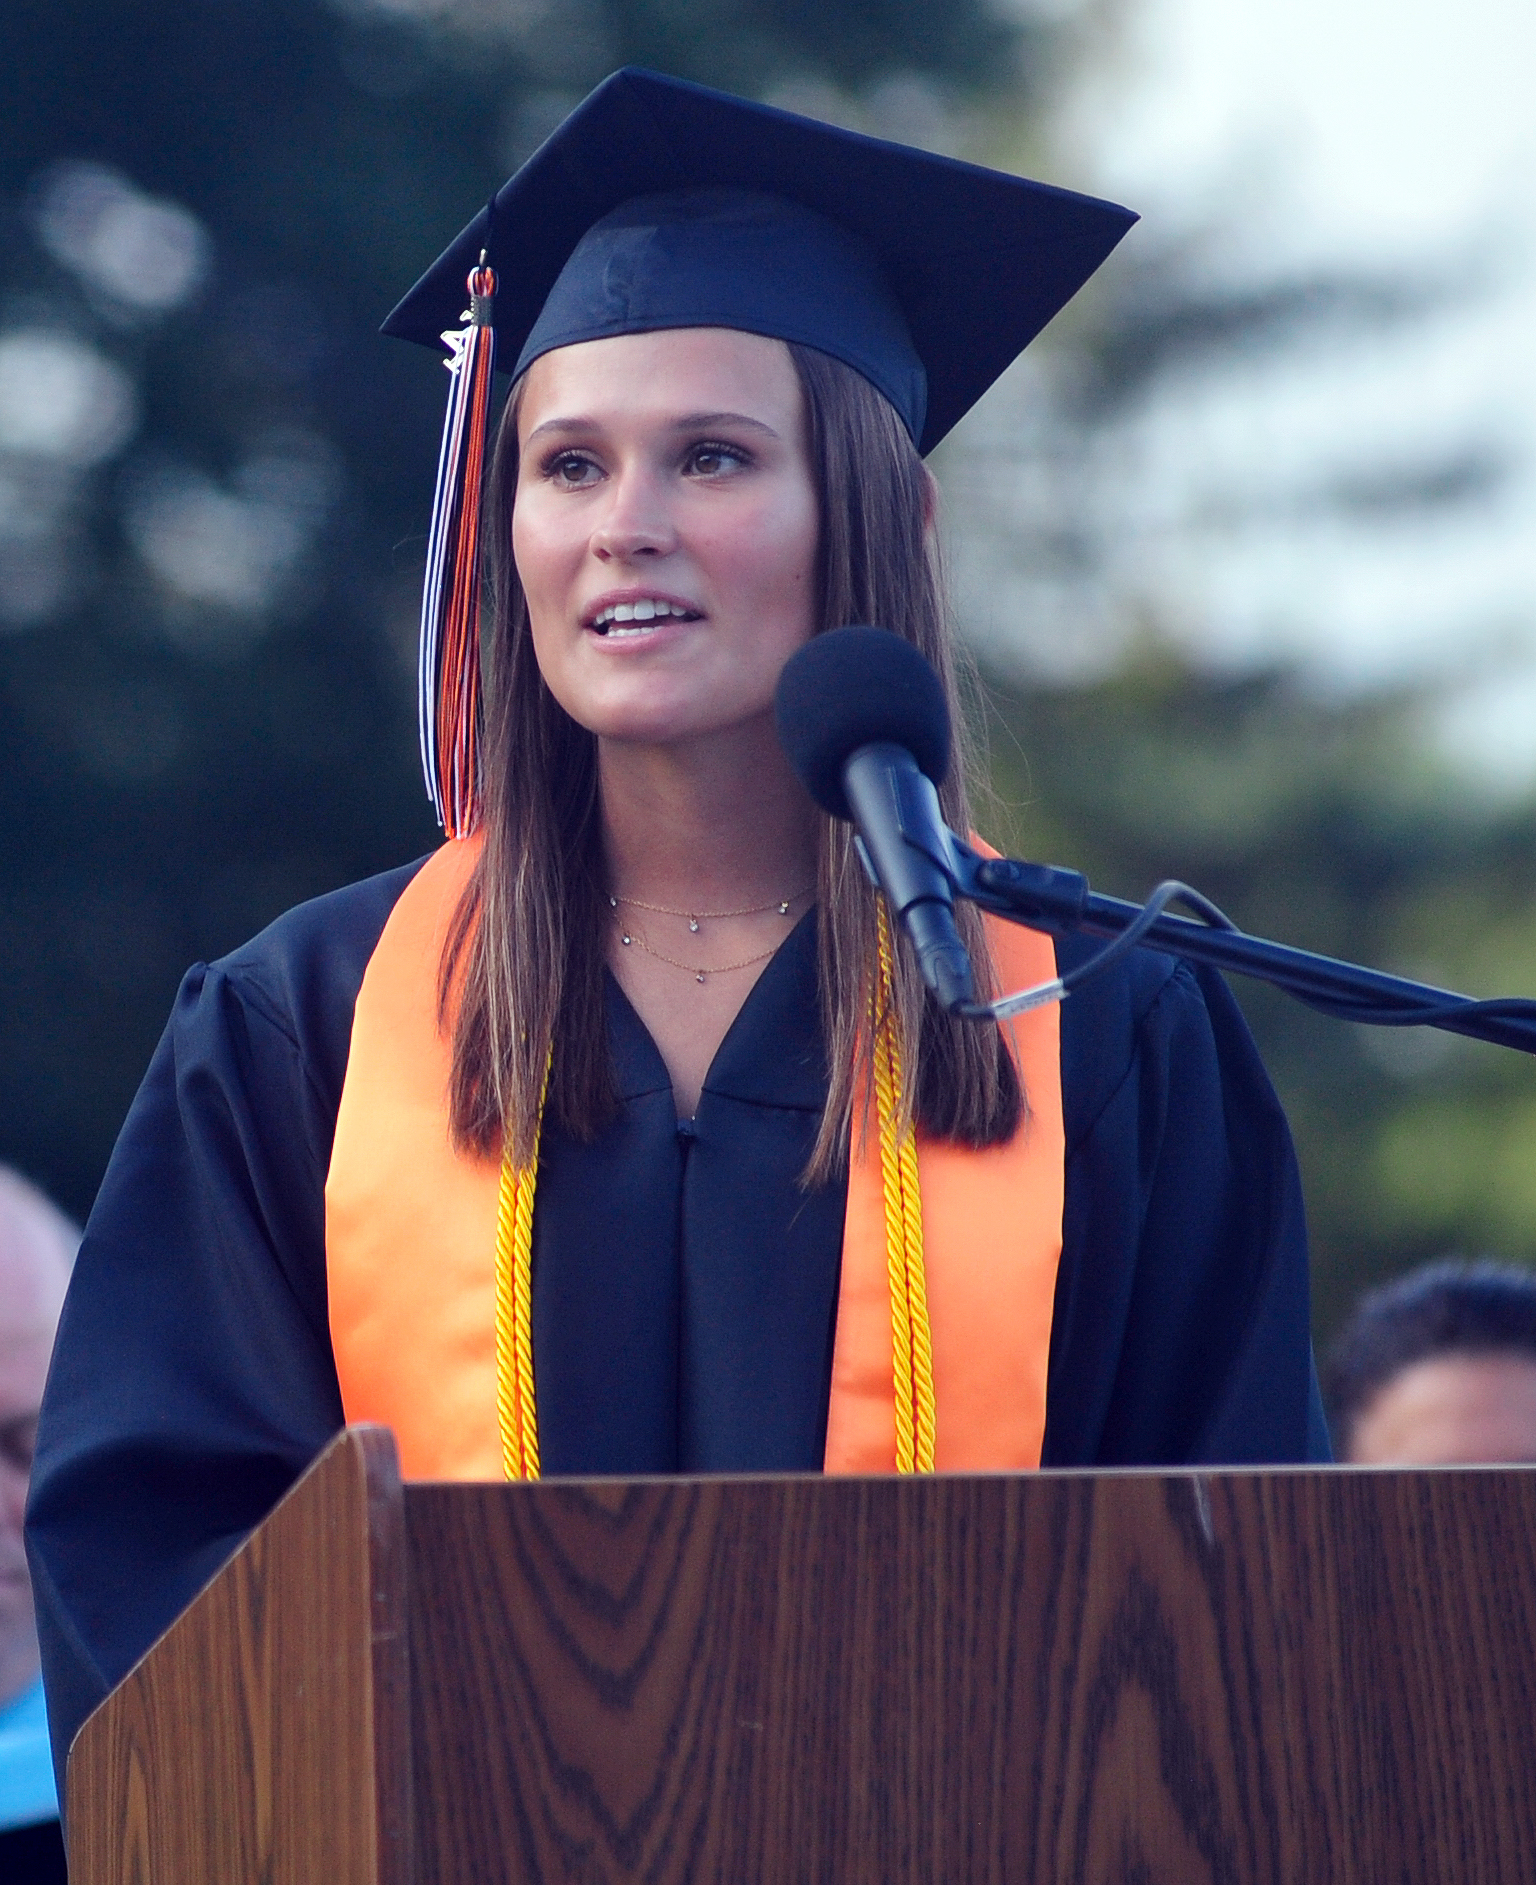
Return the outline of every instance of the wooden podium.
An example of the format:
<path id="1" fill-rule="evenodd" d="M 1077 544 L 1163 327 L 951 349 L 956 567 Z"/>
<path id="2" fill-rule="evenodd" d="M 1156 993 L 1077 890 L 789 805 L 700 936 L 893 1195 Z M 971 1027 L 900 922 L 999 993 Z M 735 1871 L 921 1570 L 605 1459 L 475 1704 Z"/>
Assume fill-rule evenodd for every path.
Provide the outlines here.
<path id="1" fill-rule="evenodd" d="M 620 1885 L 979 1885 L 1488 1884 L 1536 1878 L 1536 1470 L 1182 1472 L 850 1480 L 803 1478 L 400 1486 L 389 1434 L 365 1427 L 343 1435 L 80 1731 L 67 1784 L 73 1885 Z"/>

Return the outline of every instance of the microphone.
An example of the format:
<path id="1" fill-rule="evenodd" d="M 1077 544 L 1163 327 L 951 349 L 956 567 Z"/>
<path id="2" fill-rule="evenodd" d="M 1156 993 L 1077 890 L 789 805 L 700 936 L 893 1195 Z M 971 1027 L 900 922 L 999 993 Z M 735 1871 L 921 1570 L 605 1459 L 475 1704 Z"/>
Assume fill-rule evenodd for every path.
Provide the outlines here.
<path id="1" fill-rule="evenodd" d="M 830 815 L 857 824 L 860 858 L 914 945 L 926 984 L 946 1008 L 976 1022 L 997 1021 L 1066 996 L 1138 943 L 1269 982 L 1318 1010 L 1355 1023 L 1398 1026 L 1427 1025 L 1536 1055 L 1536 1000 L 1513 998 L 1482 1001 L 1244 934 L 1201 894 L 1172 879 L 1158 886 L 1143 906 L 1094 893 L 1079 873 L 1008 859 L 979 857 L 944 824 L 936 795 L 949 766 L 949 716 L 943 690 L 931 667 L 912 645 L 883 629 L 850 626 L 821 634 L 795 653 L 781 674 L 774 705 L 781 744 L 809 794 Z M 1077 931 L 1112 939 L 1090 959 L 1049 982 L 979 1005 L 974 1002 L 972 967 L 952 921 L 956 890 L 999 917 L 1056 934 Z M 1198 921 L 1165 913 L 1175 901 L 1194 909 Z"/>
<path id="2" fill-rule="evenodd" d="M 913 645 L 884 629 L 852 625 L 819 635 L 795 653 L 782 672 L 774 701 L 779 738 L 797 774 L 815 802 L 834 817 L 855 823 L 863 864 L 909 938 L 925 982 L 946 1009 L 954 1011 L 975 998 L 971 962 L 954 923 L 953 837 L 942 817 L 935 787 L 947 776 L 950 756 L 949 712 L 941 685 L 931 666 Z"/>

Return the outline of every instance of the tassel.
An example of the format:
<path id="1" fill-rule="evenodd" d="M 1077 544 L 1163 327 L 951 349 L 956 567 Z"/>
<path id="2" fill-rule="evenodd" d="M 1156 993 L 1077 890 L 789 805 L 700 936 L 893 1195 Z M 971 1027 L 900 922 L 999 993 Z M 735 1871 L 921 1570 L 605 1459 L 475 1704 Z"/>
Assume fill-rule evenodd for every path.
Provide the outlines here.
<path id="1" fill-rule="evenodd" d="M 470 305 L 463 328 L 442 334 L 451 354 L 446 364 L 452 379 L 440 454 L 428 546 L 419 653 L 419 725 L 422 761 L 428 795 L 449 839 L 466 838 L 478 825 L 480 809 L 480 522 L 494 360 L 493 306 L 497 280 L 482 251 L 479 266 L 469 274 Z"/>

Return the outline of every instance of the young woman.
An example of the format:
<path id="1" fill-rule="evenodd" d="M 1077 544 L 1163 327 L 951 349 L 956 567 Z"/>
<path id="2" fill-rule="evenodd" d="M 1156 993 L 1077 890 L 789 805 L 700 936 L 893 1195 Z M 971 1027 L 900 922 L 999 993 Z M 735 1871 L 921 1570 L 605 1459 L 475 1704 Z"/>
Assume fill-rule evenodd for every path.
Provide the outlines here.
<path id="1" fill-rule="evenodd" d="M 435 335 L 473 272 L 474 320 L 492 322 L 514 376 L 489 476 L 490 648 L 483 754 L 467 721 L 445 804 L 454 838 L 429 860 L 299 908 L 224 962 L 192 970 L 103 1184 L 67 1306 L 39 1442 L 30 1529 L 57 1747 L 347 1418 L 389 1421 L 408 1477 L 789 1470 L 874 1471 L 1299 1459 L 1317 1451 L 1300 1200 L 1285 1122 L 1222 982 L 1146 951 L 1005 1034 L 948 1018 L 928 1001 L 850 847 L 799 788 L 773 736 L 773 689 L 790 654 L 827 627 L 872 620 L 917 644 L 953 691 L 954 652 L 937 567 L 927 450 L 1108 252 L 1130 221 L 1123 211 L 631 72 L 599 90 L 396 310 L 394 332 Z M 960 915 L 983 984 L 1045 980 L 1090 948 Z M 951 825 L 968 828 L 963 766 L 942 801 Z"/>

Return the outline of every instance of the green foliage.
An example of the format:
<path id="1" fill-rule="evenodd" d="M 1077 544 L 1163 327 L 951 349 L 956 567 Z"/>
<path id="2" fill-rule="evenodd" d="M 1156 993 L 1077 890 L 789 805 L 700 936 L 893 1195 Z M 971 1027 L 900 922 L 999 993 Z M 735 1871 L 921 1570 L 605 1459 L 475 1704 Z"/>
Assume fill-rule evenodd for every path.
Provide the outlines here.
<path id="1" fill-rule="evenodd" d="M 1110 680 L 1066 690 L 991 687 L 993 778 L 1002 807 L 1000 837 L 1018 854 L 1084 868 L 1097 889 L 1138 898 L 1167 875 L 1193 883 L 1249 931 L 1480 996 L 1536 990 L 1536 806 L 1491 809 L 1430 760 L 1417 723 L 1421 702 L 1406 694 L 1344 704 L 1316 697 L 1283 673 L 1228 681 L 1201 674 L 1154 646 Z M 1234 980 L 1296 1131 L 1313 1232 L 1316 1317 L 1320 1334 L 1332 1331 L 1364 1285 L 1448 1250 L 1536 1260 L 1536 1064 L 1526 1057 L 1434 1032 L 1365 1029 L 1324 1018 L 1261 985 Z"/>

